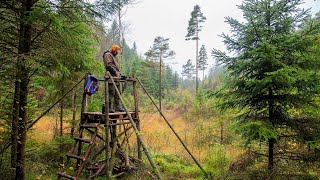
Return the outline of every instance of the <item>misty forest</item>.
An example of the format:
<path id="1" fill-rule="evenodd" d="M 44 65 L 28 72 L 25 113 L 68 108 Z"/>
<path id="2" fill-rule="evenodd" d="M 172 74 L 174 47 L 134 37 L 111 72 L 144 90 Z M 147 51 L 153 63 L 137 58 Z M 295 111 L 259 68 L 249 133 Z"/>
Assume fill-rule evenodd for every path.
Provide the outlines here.
<path id="1" fill-rule="evenodd" d="M 185 34 L 179 34 L 185 43 L 193 44 L 190 50 L 194 55 L 180 63 L 181 71 L 172 65 L 177 58 L 172 39 L 161 34 L 155 37 L 152 44 L 141 53 L 138 49 L 139 45 L 127 31 L 128 25 L 124 19 L 128 8 L 135 8 L 141 4 L 139 0 L 0 0 L 0 179 L 32 180 L 53 179 L 168 179 L 172 180 L 187 179 L 320 179 L 320 70 L 320 12 L 311 13 L 310 9 L 302 8 L 303 0 L 244 0 L 236 7 L 242 12 L 241 17 L 228 16 L 223 19 L 230 31 L 219 33 L 225 48 L 204 46 L 211 39 L 202 38 L 202 28 L 212 21 L 198 4 L 194 4 L 186 16 Z M 109 55 L 114 56 L 121 74 L 113 75 L 105 59 Z M 112 49 L 117 47 L 121 49 L 114 55 Z"/>

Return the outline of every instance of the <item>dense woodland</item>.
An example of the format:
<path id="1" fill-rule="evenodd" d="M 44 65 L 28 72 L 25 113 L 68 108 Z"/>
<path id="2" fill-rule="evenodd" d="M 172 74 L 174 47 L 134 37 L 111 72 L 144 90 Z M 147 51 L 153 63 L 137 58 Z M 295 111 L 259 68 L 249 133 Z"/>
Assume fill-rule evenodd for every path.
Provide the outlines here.
<path id="1" fill-rule="evenodd" d="M 64 163 L 65 155 L 72 145 L 72 138 L 77 132 L 79 115 L 83 90 L 82 84 L 66 95 L 64 99 L 52 106 L 62 96 L 82 79 L 85 73 L 89 72 L 100 78 L 104 78 L 105 72 L 101 55 L 114 44 L 119 44 L 122 48 L 122 53 L 118 57 L 123 75 L 139 78 L 192 153 L 203 167 L 208 176 L 196 165 L 168 128 L 142 89 L 138 89 L 142 126 L 142 136 L 150 149 L 151 155 L 165 179 L 320 179 L 320 104 L 319 100 L 320 88 L 320 12 L 313 17 L 308 10 L 299 9 L 302 0 L 245 0 L 237 7 L 243 11 L 243 21 L 233 17 L 225 17 L 226 23 L 230 25 L 231 33 L 221 32 L 227 52 L 214 48 L 210 49 L 201 44 L 201 28 L 208 20 L 201 11 L 201 7 L 195 4 L 188 23 L 186 21 L 186 34 L 180 35 L 188 40 L 195 41 L 196 59 L 190 59 L 182 66 L 183 70 L 181 74 L 170 66 L 170 61 L 174 58 L 175 52 L 170 46 L 170 37 L 156 36 L 150 47 L 143 55 L 137 52 L 138 43 L 128 44 L 126 40 L 126 25 L 122 19 L 125 14 L 125 8 L 132 4 L 140 5 L 136 0 L 97 0 L 91 4 L 84 0 L 1 0 L 0 5 L 0 174 L 1 179 L 57 179 L 56 173 Z M 103 103 L 103 89 L 89 98 L 89 111 L 100 111 Z M 129 107 L 133 98 L 129 88 L 123 94 Z M 146 179 L 138 173 L 132 173 L 122 179 Z M 51 106 L 53 107 L 42 119 L 37 118 Z M 147 169 L 151 169 L 146 157 L 142 157 Z M 215 60 L 214 66 L 210 66 L 209 60 Z"/>

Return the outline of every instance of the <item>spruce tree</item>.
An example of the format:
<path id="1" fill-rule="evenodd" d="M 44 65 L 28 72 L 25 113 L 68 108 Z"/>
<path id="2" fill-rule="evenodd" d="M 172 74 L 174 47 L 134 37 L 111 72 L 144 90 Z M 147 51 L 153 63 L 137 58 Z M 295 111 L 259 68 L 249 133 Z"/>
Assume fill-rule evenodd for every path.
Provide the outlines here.
<path id="1" fill-rule="evenodd" d="M 207 53 L 206 49 L 204 45 L 202 45 L 199 52 L 199 56 L 198 69 L 202 71 L 203 75 L 203 77 L 202 82 L 204 82 L 204 71 L 207 67 L 208 63 L 207 62 L 208 56 L 207 58 Z M 204 88 L 203 86 L 205 85 L 202 83 L 202 88 Z"/>
<path id="2" fill-rule="evenodd" d="M 114 11 L 114 15 L 115 15 L 117 19 L 117 23 L 115 20 L 114 22 L 117 28 L 117 30 L 116 28 L 118 34 L 115 42 L 119 44 L 118 45 L 122 47 L 122 51 L 119 55 L 118 61 L 119 59 L 120 68 L 122 68 L 123 60 L 123 54 L 125 51 L 124 47 L 126 43 L 125 42 L 124 34 L 126 29 L 126 27 L 124 24 L 122 19 L 126 12 L 126 10 L 125 8 L 130 5 L 132 5 L 136 3 L 136 0 L 110 0 L 112 1 L 107 1 L 110 5 L 110 6 Z"/>
<path id="3" fill-rule="evenodd" d="M 275 146 L 279 141 L 280 135 L 286 132 L 292 133 L 298 118 L 294 112 L 299 111 L 304 107 L 316 107 L 315 96 L 319 95 L 319 71 L 320 63 L 319 59 L 310 58 L 313 51 L 309 48 L 317 45 L 316 36 L 312 35 L 315 27 L 309 27 L 308 30 L 296 31 L 297 27 L 308 15 L 307 11 L 297 8 L 304 1 L 300 0 L 289 1 L 285 0 L 246 0 L 238 7 L 243 11 L 244 23 L 227 16 L 226 21 L 231 27 L 231 35 L 222 34 L 227 50 L 234 54 L 231 56 L 224 52 L 215 49 L 211 52 L 217 60 L 226 67 L 230 75 L 230 81 L 226 83 L 223 91 L 219 95 L 224 100 L 220 105 L 220 109 L 233 108 L 238 108 L 241 114 L 237 117 L 238 129 L 246 139 L 248 144 L 255 140 L 258 140 L 267 142 L 268 150 L 267 154 L 268 160 L 268 169 L 271 174 L 274 166 L 274 158 Z"/>
<path id="4" fill-rule="evenodd" d="M 193 10 L 191 13 L 191 17 L 188 23 L 187 34 L 185 37 L 186 37 L 186 40 L 196 40 L 196 66 L 195 64 L 196 72 L 196 93 L 198 90 L 198 60 L 199 62 L 198 55 L 198 49 L 199 33 L 202 29 L 202 24 L 205 22 L 206 18 L 201 11 L 201 9 L 199 5 L 195 5 Z"/>
<path id="5" fill-rule="evenodd" d="M 175 79 L 174 75 L 175 76 L 173 71 L 171 67 L 168 65 L 166 65 L 165 70 L 165 77 L 166 81 L 164 83 L 164 89 L 166 90 L 170 90 L 175 89 L 174 82 L 174 77 Z"/>
<path id="6" fill-rule="evenodd" d="M 186 64 L 182 66 L 183 70 L 182 72 L 182 76 L 185 76 L 188 80 L 189 78 L 189 80 L 194 78 L 195 72 L 195 65 L 193 65 L 191 59 L 189 59 Z"/>
<path id="7" fill-rule="evenodd" d="M 109 30 L 109 34 L 111 37 L 112 43 L 115 44 L 119 42 L 120 37 L 118 31 L 119 33 L 119 28 L 118 23 L 114 20 L 111 25 L 110 29 Z"/>

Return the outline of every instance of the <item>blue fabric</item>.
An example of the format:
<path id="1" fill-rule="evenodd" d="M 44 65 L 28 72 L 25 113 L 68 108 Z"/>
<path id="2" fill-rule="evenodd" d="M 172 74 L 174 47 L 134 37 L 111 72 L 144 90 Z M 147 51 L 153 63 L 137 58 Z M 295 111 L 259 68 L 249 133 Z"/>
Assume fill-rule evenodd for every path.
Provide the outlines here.
<path id="1" fill-rule="evenodd" d="M 98 87 L 98 82 L 97 78 L 93 75 L 89 73 L 87 79 L 85 87 L 84 93 L 88 94 L 90 96 L 96 92 L 97 90 L 98 92 L 99 85 Z"/>

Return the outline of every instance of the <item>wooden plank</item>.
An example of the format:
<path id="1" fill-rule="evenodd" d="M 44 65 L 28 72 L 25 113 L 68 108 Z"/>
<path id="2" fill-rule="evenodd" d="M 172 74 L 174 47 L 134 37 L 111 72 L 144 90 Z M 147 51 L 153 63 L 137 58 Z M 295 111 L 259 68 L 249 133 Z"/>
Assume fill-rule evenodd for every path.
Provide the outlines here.
<path id="1" fill-rule="evenodd" d="M 73 180 L 76 179 L 76 178 L 70 175 L 68 175 L 62 172 L 60 172 L 56 173 L 60 176 L 65 177 L 65 178 Z"/>
<path id="2" fill-rule="evenodd" d="M 73 138 L 77 141 L 81 141 L 87 143 L 91 143 L 91 141 L 86 139 L 75 137 Z"/>
<path id="3" fill-rule="evenodd" d="M 80 125 L 80 127 L 87 128 L 92 128 L 97 129 L 97 126 L 95 125 Z"/>
<path id="4" fill-rule="evenodd" d="M 82 160 L 83 162 L 84 158 L 83 157 L 72 154 L 68 153 L 66 153 L 66 157 L 67 155 L 68 157 L 80 160 Z"/>
<path id="5" fill-rule="evenodd" d="M 118 123 L 110 123 L 109 125 L 113 126 L 127 124 L 131 124 L 131 122 L 120 122 Z"/>
<path id="6" fill-rule="evenodd" d="M 106 115 L 101 113 L 101 112 L 83 112 L 84 115 L 96 115 L 103 116 Z M 125 112 L 115 112 L 113 113 L 109 113 L 109 116 L 121 115 L 125 115 L 128 113 Z M 135 114 L 135 111 L 130 111 L 129 113 L 131 114 Z"/>

